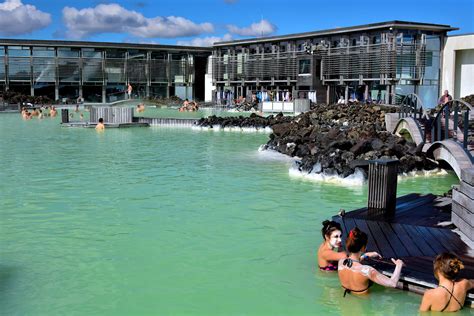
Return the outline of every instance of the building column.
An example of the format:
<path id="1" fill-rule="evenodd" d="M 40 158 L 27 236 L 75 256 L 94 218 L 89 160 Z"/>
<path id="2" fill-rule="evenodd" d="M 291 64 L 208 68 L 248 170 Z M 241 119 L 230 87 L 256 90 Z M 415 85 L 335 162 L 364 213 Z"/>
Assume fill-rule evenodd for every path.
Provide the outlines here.
<path id="1" fill-rule="evenodd" d="M 30 86 L 30 94 L 31 96 L 35 96 L 34 91 L 34 86 L 32 83 Z"/>
<path id="2" fill-rule="evenodd" d="M 82 100 L 83 96 L 83 88 L 81 83 L 79 83 L 79 98 L 81 98 Z"/>
<path id="3" fill-rule="evenodd" d="M 328 83 L 326 91 L 326 104 L 328 104 L 329 106 L 330 102 L 330 86 Z"/>
<path id="4" fill-rule="evenodd" d="M 385 102 L 386 104 L 390 104 L 390 97 L 391 89 L 391 85 L 387 85 L 386 87 L 386 91 Z"/>
<path id="5" fill-rule="evenodd" d="M 104 83 L 102 86 L 102 103 L 106 103 L 106 86 Z"/>
<path id="6" fill-rule="evenodd" d="M 369 86 L 367 83 L 365 86 L 364 98 L 366 102 L 369 96 Z"/>
<path id="7" fill-rule="evenodd" d="M 349 96 L 349 87 L 346 83 L 345 88 L 345 102 L 346 106 L 348 104 Z"/>
<path id="8" fill-rule="evenodd" d="M 57 82 L 55 84 L 55 100 L 59 100 L 59 86 Z"/>

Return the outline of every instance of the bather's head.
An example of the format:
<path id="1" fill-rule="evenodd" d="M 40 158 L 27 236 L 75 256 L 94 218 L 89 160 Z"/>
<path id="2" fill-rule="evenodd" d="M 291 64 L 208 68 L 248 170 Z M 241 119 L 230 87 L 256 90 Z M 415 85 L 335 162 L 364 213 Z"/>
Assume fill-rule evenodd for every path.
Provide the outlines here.
<path id="1" fill-rule="evenodd" d="M 356 227 L 350 231 L 346 240 L 346 248 L 348 252 L 352 253 L 365 252 L 366 246 L 367 246 L 368 238 L 367 234 L 359 229 L 359 228 Z"/>
<path id="2" fill-rule="evenodd" d="M 325 242 L 329 242 L 330 246 L 333 248 L 337 248 L 341 247 L 342 241 L 341 242 L 342 230 L 340 224 L 336 222 L 327 220 L 322 223 L 323 227 L 322 228 L 322 235 L 325 241 Z"/>
<path id="3" fill-rule="evenodd" d="M 433 263 L 434 267 L 434 273 L 435 277 L 439 280 L 440 275 L 452 281 L 456 279 L 460 271 L 464 266 L 462 262 L 456 255 L 449 253 L 442 253 L 436 257 Z"/>

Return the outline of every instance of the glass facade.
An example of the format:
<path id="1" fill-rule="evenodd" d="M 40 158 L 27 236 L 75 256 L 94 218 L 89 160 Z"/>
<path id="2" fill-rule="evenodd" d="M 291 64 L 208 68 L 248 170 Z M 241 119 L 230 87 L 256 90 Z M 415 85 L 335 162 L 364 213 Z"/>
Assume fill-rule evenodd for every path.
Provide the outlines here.
<path id="1" fill-rule="evenodd" d="M 25 94 L 44 95 L 56 100 L 70 102 L 82 96 L 86 102 L 112 102 L 124 99 L 127 84 L 132 84 L 134 97 L 150 97 L 163 98 L 175 95 L 175 93 L 190 98 L 195 98 L 200 101 L 204 99 L 204 86 L 194 90 L 194 55 L 199 56 L 200 68 L 206 68 L 207 57 L 211 55 L 211 50 L 207 48 L 198 49 L 183 47 L 179 49 L 164 46 L 150 47 L 150 45 L 133 45 L 135 48 L 108 45 L 95 47 L 93 42 L 85 47 L 76 47 L 77 43 L 71 42 L 71 46 L 64 45 L 64 42 L 51 42 L 34 45 L 27 40 L 23 41 L 14 40 L 16 44 L 10 45 L 7 40 L 0 43 L 0 79 L 1 89 L 16 91 Z"/>

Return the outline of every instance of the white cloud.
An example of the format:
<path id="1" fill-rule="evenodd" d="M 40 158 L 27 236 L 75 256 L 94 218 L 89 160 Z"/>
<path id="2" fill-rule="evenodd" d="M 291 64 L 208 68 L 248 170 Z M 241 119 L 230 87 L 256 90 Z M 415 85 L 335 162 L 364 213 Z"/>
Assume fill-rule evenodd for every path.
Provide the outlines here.
<path id="1" fill-rule="evenodd" d="M 277 27 L 273 24 L 271 23 L 267 20 L 264 19 L 259 22 L 253 23 L 250 26 L 246 27 L 240 28 L 234 25 L 228 25 L 227 27 L 229 31 L 229 32 L 242 36 L 264 36 L 269 35 L 273 33 L 277 30 Z"/>
<path id="2" fill-rule="evenodd" d="M 11 36 L 27 34 L 47 26 L 51 23 L 51 14 L 38 10 L 35 6 L 21 3 L 21 0 L 7 0 L 0 4 L 0 35 L 5 36 Z"/>
<path id="3" fill-rule="evenodd" d="M 213 36 L 201 38 L 195 38 L 189 41 L 179 41 L 178 40 L 177 45 L 190 46 L 198 46 L 205 47 L 212 46 L 214 42 L 228 41 L 232 40 L 232 35 L 230 34 L 225 34 L 225 35 L 221 37 Z"/>
<path id="4" fill-rule="evenodd" d="M 200 35 L 198 34 L 213 32 L 214 28 L 211 23 L 204 23 L 198 24 L 182 17 L 174 17 L 176 16 L 147 18 L 140 13 L 132 10 L 128 10 L 117 4 L 100 4 L 93 8 L 78 9 L 71 7 L 65 7 L 63 10 L 63 20 L 67 29 L 67 36 L 71 38 L 83 38 L 94 34 L 105 33 L 124 33 L 143 38 L 151 38 L 156 37 L 169 38 Z"/>

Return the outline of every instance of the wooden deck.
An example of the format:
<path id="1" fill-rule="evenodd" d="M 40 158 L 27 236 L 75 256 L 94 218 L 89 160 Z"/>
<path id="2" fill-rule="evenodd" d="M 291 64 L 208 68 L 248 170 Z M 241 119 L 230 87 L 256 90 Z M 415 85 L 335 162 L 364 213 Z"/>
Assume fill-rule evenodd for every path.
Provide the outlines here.
<path id="1" fill-rule="evenodd" d="M 352 228 L 357 227 L 368 234 L 368 251 L 376 251 L 384 257 L 380 260 L 370 260 L 369 264 L 375 267 L 387 275 L 391 275 L 394 268 L 390 258 L 400 258 L 405 262 L 398 287 L 418 293 L 423 293 L 426 289 L 437 287 L 437 282 L 433 274 L 433 261 L 436 255 L 445 252 L 455 253 L 461 258 L 465 266 L 461 273 L 462 278 L 474 279 L 474 250 L 461 240 L 460 236 L 452 231 L 452 227 L 442 227 L 437 224 L 441 222 L 448 222 L 452 219 L 450 212 L 434 206 L 441 203 L 435 203 L 436 196 L 430 195 L 409 194 L 398 198 L 395 212 L 389 216 L 371 212 L 364 208 L 348 212 L 343 216 L 334 216 L 332 219 L 340 223 L 343 229 L 343 237 L 347 235 Z M 465 305 L 474 308 L 474 290 L 468 294 Z"/>

